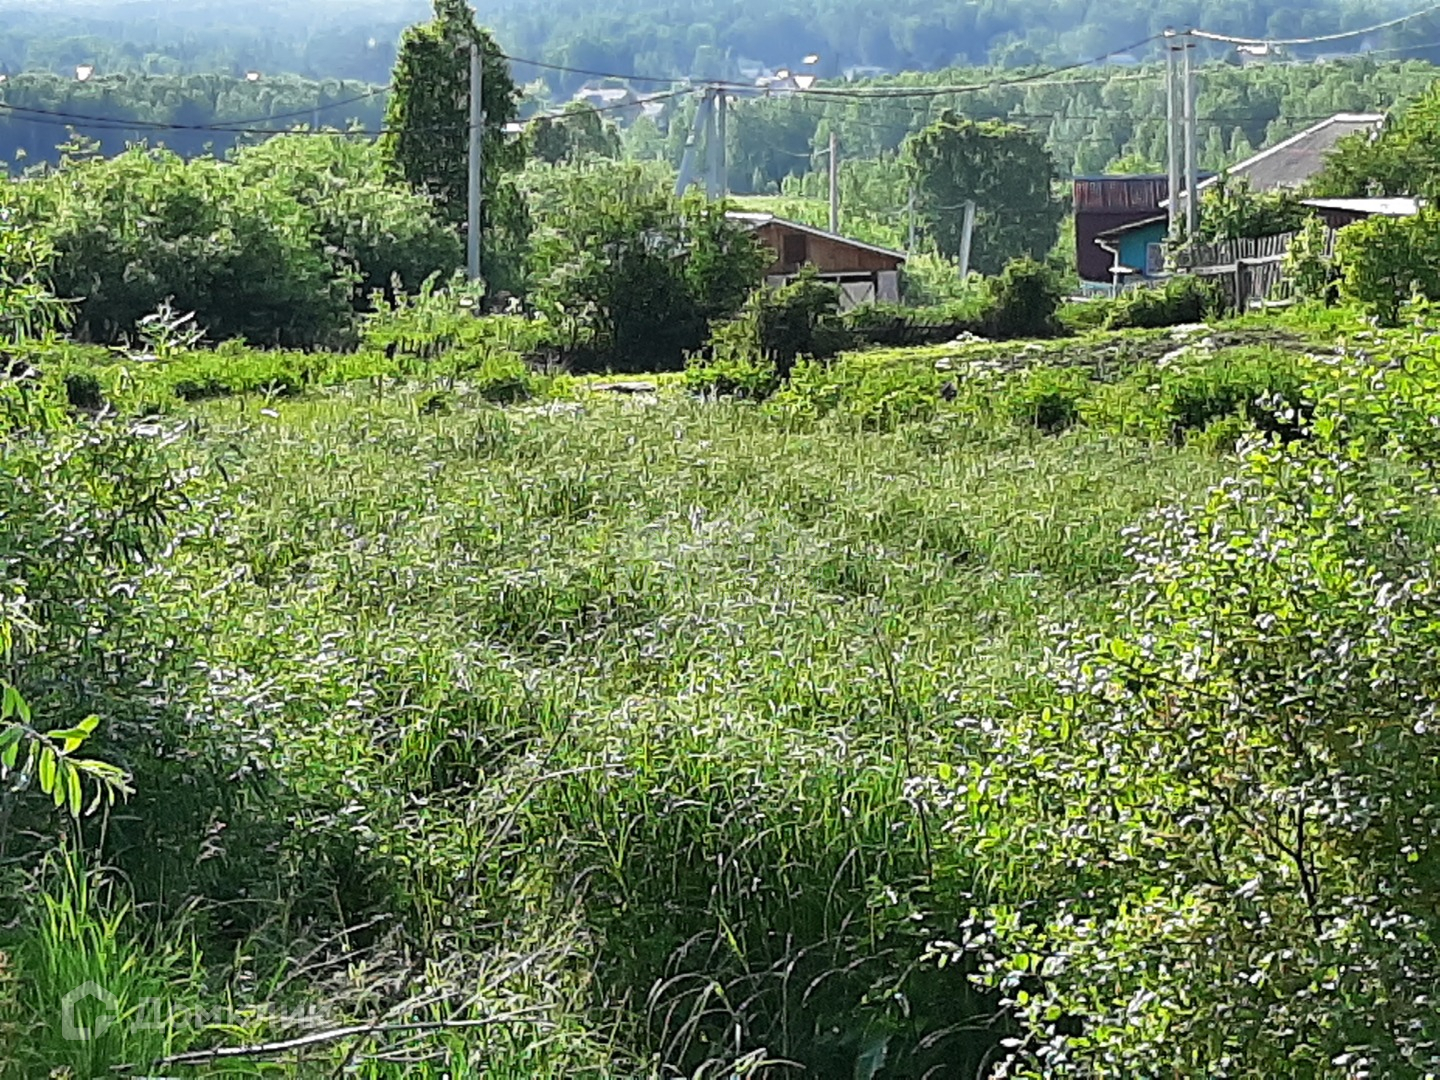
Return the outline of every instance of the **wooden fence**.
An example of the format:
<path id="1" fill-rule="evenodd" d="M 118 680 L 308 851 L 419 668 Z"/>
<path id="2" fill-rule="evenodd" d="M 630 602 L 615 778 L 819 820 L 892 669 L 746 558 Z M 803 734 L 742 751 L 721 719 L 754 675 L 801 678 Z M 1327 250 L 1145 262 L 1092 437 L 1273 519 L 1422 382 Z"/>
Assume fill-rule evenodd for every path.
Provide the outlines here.
<path id="1" fill-rule="evenodd" d="M 1235 240 L 1206 244 L 1197 244 L 1177 252 L 1176 263 L 1179 272 L 1215 279 L 1220 286 L 1228 304 L 1237 310 L 1292 302 L 1294 298 L 1293 283 L 1285 276 L 1283 263 L 1298 232 L 1290 232 L 1260 238 Z M 1336 231 L 1327 228 L 1326 255 L 1333 255 Z"/>

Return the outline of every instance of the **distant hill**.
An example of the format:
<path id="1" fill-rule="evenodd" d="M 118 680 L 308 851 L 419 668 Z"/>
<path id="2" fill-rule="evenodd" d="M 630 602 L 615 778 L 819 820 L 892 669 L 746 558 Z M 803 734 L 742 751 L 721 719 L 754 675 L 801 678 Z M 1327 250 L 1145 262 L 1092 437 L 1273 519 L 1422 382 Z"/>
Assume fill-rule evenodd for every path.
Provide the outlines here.
<path id="1" fill-rule="evenodd" d="M 1225 34 L 1257 38 L 1296 38 L 1352 30 L 1414 10 L 1421 0 L 1047 0 L 890 0 L 792 0 L 782 5 L 729 0 L 631 0 L 602 5 L 586 0 L 478 0 L 477 9 L 512 55 L 588 71 L 670 78 L 738 78 L 799 65 L 809 55 L 819 56 L 812 69 L 822 77 L 957 66 L 1067 63 L 1101 55 L 1168 28 L 1200 27 Z M 262 1 L 241 5 L 205 0 L 0 0 L 0 71 L 70 71 L 77 64 L 94 64 L 102 72 L 180 73 L 261 71 L 384 82 L 403 27 L 428 15 L 427 0 L 315 0 L 302 4 Z M 1440 18 L 1432 15 L 1360 38 L 1292 50 L 1296 59 L 1363 50 L 1404 50 L 1403 56 L 1440 60 Z M 544 79 L 554 94 L 567 96 L 590 76 L 522 66 L 516 73 L 524 81 Z M 1235 52 L 1216 45 L 1206 50 L 1211 59 Z"/>

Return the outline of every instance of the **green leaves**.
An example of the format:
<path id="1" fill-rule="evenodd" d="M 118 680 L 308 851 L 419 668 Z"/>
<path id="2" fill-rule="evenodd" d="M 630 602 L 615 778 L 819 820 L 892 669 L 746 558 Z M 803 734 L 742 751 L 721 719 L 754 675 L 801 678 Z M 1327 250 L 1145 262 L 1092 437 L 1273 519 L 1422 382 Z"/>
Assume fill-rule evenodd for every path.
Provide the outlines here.
<path id="1" fill-rule="evenodd" d="M 72 727 L 40 733 L 31 728 L 29 707 L 16 689 L 7 683 L 0 682 L 0 783 L 9 781 L 13 790 L 24 790 L 33 778 L 42 793 L 51 798 L 56 808 L 63 808 L 75 818 L 93 813 L 103 801 L 107 806 L 131 792 L 127 776 L 123 770 L 105 762 L 73 756 L 98 727 L 99 717 L 89 716 Z M 84 786 L 87 781 L 94 787 L 93 799 L 87 808 L 84 799 Z"/>
<path id="2" fill-rule="evenodd" d="M 1056 164 L 1040 138 L 1023 128 L 996 122 L 977 123 L 947 111 L 940 119 L 907 141 L 906 152 L 913 165 L 921 215 L 941 254 L 953 259 L 961 252 L 964 202 L 972 199 L 977 206 L 970 268 L 984 274 L 998 274 L 1008 260 L 1023 257 L 1041 260 L 1054 245 L 1065 209 L 1052 195 L 1051 185 L 1056 175 Z"/>

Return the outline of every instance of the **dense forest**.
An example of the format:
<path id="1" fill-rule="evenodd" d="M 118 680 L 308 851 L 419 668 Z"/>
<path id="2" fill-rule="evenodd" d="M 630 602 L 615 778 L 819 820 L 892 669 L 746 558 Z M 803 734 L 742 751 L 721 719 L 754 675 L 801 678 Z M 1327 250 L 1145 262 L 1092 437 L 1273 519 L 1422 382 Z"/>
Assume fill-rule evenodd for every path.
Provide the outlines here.
<path id="1" fill-rule="evenodd" d="M 1256 38 L 1295 38 L 1357 29 L 1414 10 L 1411 0 L 1250 0 L 1223 3 L 1187 0 L 1118 4 L 1086 0 L 985 0 L 945 6 L 909 0 L 877 5 L 850 0 L 805 0 L 781 6 L 744 4 L 736 0 L 635 0 L 619 5 L 593 5 L 574 0 L 483 0 L 475 6 L 511 55 L 568 67 L 669 79 L 737 77 L 754 66 L 791 67 L 815 53 L 820 76 L 838 78 L 855 69 L 930 70 L 952 66 L 1054 64 L 1101 56 L 1174 26 Z M 255 71 L 383 82 L 389 77 L 400 33 L 429 10 L 425 2 L 285 5 L 266 0 L 241 7 L 204 0 L 40 4 L 37 0 L 5 0 L 0 5 L 0 73 L 39 71 L 69 74 L 78 64 L 94 64 L 99 73 L 169 74 Z M 1396 54 L 1440 60 L 1440 13 L 1338 44 L 1296 48 L 1294 59 L 1311 60 L 1330 52 L 1393 50 Z M 520 80 L 543 82 L 550 93 L 568 98 L 587 76 L 538 66 L 516 70 Z M 1211 60 L 1228 55 L 1224 46 L 1213 47 Z"/>

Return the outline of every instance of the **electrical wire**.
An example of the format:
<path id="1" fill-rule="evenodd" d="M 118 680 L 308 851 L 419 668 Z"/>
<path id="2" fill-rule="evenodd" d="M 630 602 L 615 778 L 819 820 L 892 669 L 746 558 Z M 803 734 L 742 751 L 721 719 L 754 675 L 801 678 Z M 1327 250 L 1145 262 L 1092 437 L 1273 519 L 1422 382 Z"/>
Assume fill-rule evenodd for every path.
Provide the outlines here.
<path id="1" fill-rule="evenodd" d="M 1418 18 L 1440 11 L 1440 2 L 1426 8 L 1361 29 L 1305 38 L 1285 39 L 1267 38 L 1263 39 L 1243 38 L 1195 29 L 1188 30 L 1186 34 L 1206 40 L 1229 44 L 1257 46 L 1267 45 L 1276 46 L 1296 46 L 1326 43 L 1364 36 L 1400 25 Z"/>
<path id="2" fill-rule="evenodd" d="M 397 132 L 392 128 L 369 129 L 362 128 L 334 129 L 275 128 L 180 124 L 107 117 L 95 117 L 50 110 L 32 109 L 0 102 L 0 116 L 7 113 L 34 123 L 68 127 L 81 127 L 91 130 L 130 132 L 143 131 L 160 133 L 175 131 L 241 135 L 302 135 L 332 137 L 339 136 L 377 137 Z M 404 129 L 409 133 L 447 132 L 456 130 L 453 124 Z M 635 103 L 627 103 L 598 107 L 590 111 L 600 114 L 636 108 Z M 515 122 L 523 126 L 555 118 L 560 114 L 543 114 Z M 688 89 L 656 95 L 649 101 L 658 102 L 691 93 Z M 306 115 L 314 110 L 302 110 L 292 115 Z"/>
<path id="3" fill-rule="evenodd" d="M 354 97 L 317 105 L 301 110 L 245 120 L 219 121 L 209 124 L 185 124 L 89 115 L 0 102 L 0 109 L 12 113 L 32 114 L 37 118 L 45 117 L 63 120 L 67 123 L 91 126 L 115 125 L 126 130 L 213 131 L 220 132 L 251 128 L 255 125 L 314 114 L 319 111 L 333 109 L 373 98 L 388 91 L 391 87 L 387 86 Z"/>

